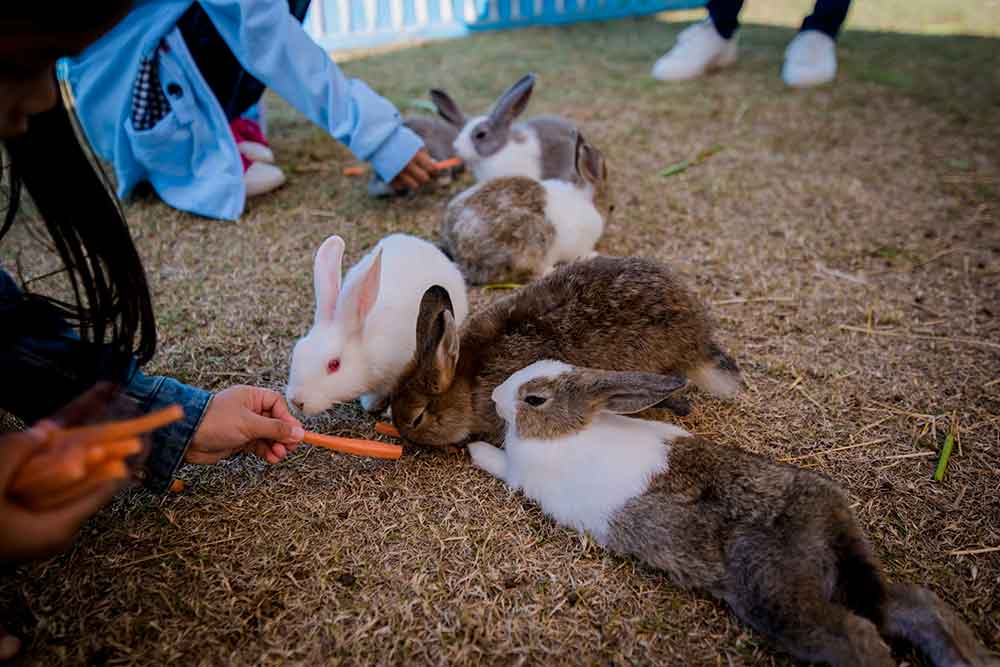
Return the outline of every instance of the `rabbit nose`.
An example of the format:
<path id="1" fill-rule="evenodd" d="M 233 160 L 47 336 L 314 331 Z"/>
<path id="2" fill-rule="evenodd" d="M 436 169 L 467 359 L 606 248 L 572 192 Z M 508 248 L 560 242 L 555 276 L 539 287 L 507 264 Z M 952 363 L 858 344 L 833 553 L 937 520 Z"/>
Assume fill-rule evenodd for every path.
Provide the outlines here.
<path id="1" fill-rule="evenodd" d="M 300 412 L 304 412 L 304 401 L 297 399 L 292 399 L 291 402 L 295 409 Z"/>

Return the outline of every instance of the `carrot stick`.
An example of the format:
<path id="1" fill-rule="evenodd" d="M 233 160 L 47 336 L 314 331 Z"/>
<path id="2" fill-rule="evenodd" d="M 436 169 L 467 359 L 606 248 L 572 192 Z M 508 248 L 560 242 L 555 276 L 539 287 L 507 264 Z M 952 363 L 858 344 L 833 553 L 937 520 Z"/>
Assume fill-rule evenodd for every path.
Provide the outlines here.
<path id="1" fill-rule="evenodd" d="M 395 438 L 401 438 L 400 434 L 398 430 L 394 425 L 384 422 L 376 422 L 375 428 L 376 433 Z"/>
<path id="2" fill-rule="evenodd" d="M 124 462 L 120 460 L 105 461 L 94 469 L 85 480 L 54 493 L 46 494 L 42 496 L 34 495 L 29 499 L 28 506 L 34 510 L 44 510 L 54 508 L 89 494 L 106 482 L 128 478 L 128 469 Z"/>
<path id="3" fill-rule="evenodd" d="M 435 163 L 434 165 L 437 170 L 443 170 L 455 167 L 462 165 L 462 158 L 454 157 Z"/>
<path id="4" fill-rule="evenodd" d="M 101 443 L 95 443 L 87 448 L 86 456 L 86 460 L 88 467 L 95 465 L 110 459 L 123 459 L 138 453 L 142 450 L 142 446 L 141 441 L 137 438 L 131 438 L 115 442 Z"/>
<path id="5" fill-rule="evenodd" d="M 53 461 L 63 459 L 78 461 L 83 465 L 87 448 L 98 443 L 117 442 L 136 437 L 144 433 L 155 430 L 184 417 L 183 409 L 178 405 L 173 405 L 156 412 L 134 419 L 115 422 L 60 429 L 56 430 L 50 437 L 47 449 L 29 459 L 18 471 L 11 492 L 16 495 L 25 494 L 43 479 L 51 475 L 57 475 L 53 482 L 56 486 L 64 485 L 67 481 L 59 481 L 65 473 L 61 467 L 62 463 Z M 69 447 L 52 447 L 70 440 L 74 440 Z M 75 471 L 76 463 L 68 463 L 69 469 Z M 77 480 L 68 478 L 70 482 Z"/>
<path id="6" fill-rule="evenodd" d="M 169 489 L 171 493 L 181 493 L 185 490 L 186 486 L 186 481 L 179 479 L 174 479 L 171 483 Z"/>
<path id="7" fill-rule="evenodd" d="M 183 408 L 179 405 L 173 405 L 161 410 L 133 419 L 57 430 L 51 438 L 78 438 L 81 444 L 88 445 L 98 442 L 116 442 L 135 437 L 156 430 L 184 418 Z"/>
<path id="8" fill-rule="evenodd" d="M 367 172 L 367 168 L 363 166 L 351 166 L 343 168 L 343 176 L 353 177 L 362 176 Z"/>
<path id="9" fill-rule="evenodd" d="M 386 459 L 398 459 L 403 455 L 401 446 L 374 441 L 324 435 L 307 431 L 303 439 L 306 443 L 344 453 Z"/>

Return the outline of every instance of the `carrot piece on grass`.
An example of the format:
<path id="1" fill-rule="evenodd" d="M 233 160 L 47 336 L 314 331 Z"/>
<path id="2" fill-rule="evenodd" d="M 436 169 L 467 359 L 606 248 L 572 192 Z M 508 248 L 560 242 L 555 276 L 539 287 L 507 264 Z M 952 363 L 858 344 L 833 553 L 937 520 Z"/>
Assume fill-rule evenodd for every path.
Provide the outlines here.
<path id="1" fill-rule="evenodd" d="M 35 510 L 43 510 L 52 509 L 75 500 L 93 492 L 103 484 L 111 481 L 127 479 L 128 475 L 128 468 L 122 460 L 105 461 L 95 468 L 87 478 L 80 482 L 56 492 L 40 496 L 33 496 L 29 501 L 29 507 Z"/>
<path id="2" fill-rule="evenodd" d="M 376 433 L 395 438 L 401 438 L 400 434 L 398 430 L 394 425 L 384 422 L 376 422 L 375 428 Z"/>
<path id="3" fill-rule="evenodd" d="M 184 491 L 186 487 L 184 480 L 178 479 L 174 479 L 171 483 L 169 489 L 171 493 L 180 493 Z"/>
<path id="4" fill-rule="evenodd" d="M 462 165 L 462 158 L 454 157 L 435 163 L 434 165 L 437 170 L 443 170 L 460 166 Z"/>
<path id="5" fill-rule="evenodd" d="M 307 431 L 303 439 L 306 443 L 344 453 L 386 459 L 398 459 L 403 455 L 401 446 L 374 441 L 324 435 Z"/>
<path id="6" fill-rule="evenodd" d="M 367 171 L 366 167 L 362 166 L 351 166 L 343 168 L 343 175 L 345 176 L 352 177 L 363 176 Z"/>

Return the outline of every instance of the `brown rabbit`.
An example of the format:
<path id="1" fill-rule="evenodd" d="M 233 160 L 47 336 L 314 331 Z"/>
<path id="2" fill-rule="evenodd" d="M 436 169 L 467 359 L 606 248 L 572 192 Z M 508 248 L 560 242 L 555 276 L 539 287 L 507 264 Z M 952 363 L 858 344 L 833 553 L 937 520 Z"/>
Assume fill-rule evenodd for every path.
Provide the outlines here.
<path id="1" fill-rule="evenodd" d="M 496 408 L 508 425 L 504 451 L 484 442 L 468 445 L 474 463 L 537 502 L 558 523 L 588 533 L 612 551 L 633 556 L 662 571 L 678 586 L 702 589 L 728 604 L 739 618 L 800 659 L 847 667 L 888 667 L 896 664 L 883 638 L 910 641 L 940 667 L 996 667 L 1000 664 L 955 613 L 931 591 L 914 585 L 886 582 L 879 563 L 850 510 L 848 498 L 832 481 L 815 473 L 773 462 L 747 452 L 697 438 L 674 425 L 625 417 L 660 401 L 683 383 L 679 378 L 643 373 L 598 371 L 545 360 L 518 371 L 493 391 Z"/>
<path id="2" fill-rule="evenodd" d="M 490 398 L 493 389 L 518 369 L 540 359 L 555 358 L 571 363 L 620 370 L 638 370 L 683 374 L 703 389 L 720 396 L 733 396 L 743 383 L 736 363 L 712 340 L 713 326 L 703 305 L 664 265 L 642 258 L 597 257 L 565 266 L 470 316 L 459 333 L 446 291 L 433 286 L 424 294 L 417 322 L 417 348 L 414 359 L 397 385 L 392 402 L 392 416 L 402 435 L 413 443 L 440 446 L 465 444 L 471 437 L 499 444 L 504 429 Z"/>
<path id="3" fill-rule="evenodd" d="M 598 150 L 577 133 L 575 167 L 577 179 L 573 182 L 556 179 L 540 181 L 521 176 L 503 177 L 480 183 L 459 194 L 448 204 L 441 230 L 442 247 L 457 262 L 470 285 L 509 281 L 526 282 L 546 274 L 557 264 L 595 255 L 594 249 L 614 208 L 605 160 Z"/>

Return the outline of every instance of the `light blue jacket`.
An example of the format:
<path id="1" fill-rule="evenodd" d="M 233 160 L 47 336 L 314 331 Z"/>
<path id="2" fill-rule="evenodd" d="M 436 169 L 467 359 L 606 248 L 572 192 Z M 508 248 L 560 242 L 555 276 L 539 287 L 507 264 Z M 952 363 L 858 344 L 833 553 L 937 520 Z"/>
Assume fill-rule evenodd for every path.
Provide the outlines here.
<path id="1" fill-rule="evenodd" d="M 126 196 L 139 181 L 148 180 L 163 200 L 174 207 L 203 216 L 234 220 L 242 214 L 245 198 L 241 161 L 224 112 L 194 63 L 176 24 L 194 0 L 138 0 L 131 14 L 78 57 L 62 61 L 59 74 L 71 85 L 84 131 L 100 157 L 114 164 L 120 197 Z M 402 118 L 394 106 L 359 80 L 346 78 L 324 51 L 304 31 L 283 0 L 198 0 L 238 61 L 251 74 L 350 149 L 358 159 L 371 162 L 375 173 L 390 182 L 422 147 L 421 139 L 402 125 Z M 173 110 L 150 130 L 135 131 L 130 120 L 133 88 L 141 59 L 154 51 L 163 39 L 167 48 L 159 54 L 161 83 Z"/>

